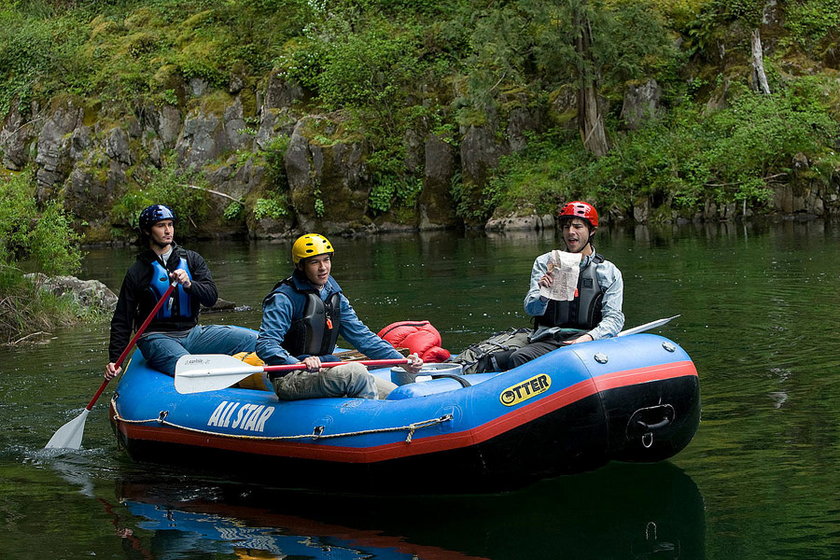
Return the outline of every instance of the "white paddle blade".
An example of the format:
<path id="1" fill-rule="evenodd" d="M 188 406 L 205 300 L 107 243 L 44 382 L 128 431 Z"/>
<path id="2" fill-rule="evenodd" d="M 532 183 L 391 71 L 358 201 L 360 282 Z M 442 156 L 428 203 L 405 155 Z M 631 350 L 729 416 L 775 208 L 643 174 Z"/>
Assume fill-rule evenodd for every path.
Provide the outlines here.
<path id="1" fill-rule="evenodd" d="M 263 372 L 263 367 L 249 365 L 229 355 L 221 355 L 209 354 L 207 355 L 184 355 L 177 361 L 175 371 L 175 388 L 179 393 L 184 394 L 212 391 L 227 388 L 255 373 Z"/>
<path id="2" fill-rule="evenodd" d="M 76 450 L 80 449 L 86 419 L 90 411 L 86 407 L 81 414 L 57 430 L 45 446 L 45 449 L 72 449 Z"/>
<path id="3" fill-rule="evenodd" d="M 626 336 L 642 332 L 665 325 L 672 320 L 676 318 L 680 317 L 680 315 L 676 315 L 671 317 L 661 319 L 654 321 L 625 330 L 620 332 L 617 336 Z"/>

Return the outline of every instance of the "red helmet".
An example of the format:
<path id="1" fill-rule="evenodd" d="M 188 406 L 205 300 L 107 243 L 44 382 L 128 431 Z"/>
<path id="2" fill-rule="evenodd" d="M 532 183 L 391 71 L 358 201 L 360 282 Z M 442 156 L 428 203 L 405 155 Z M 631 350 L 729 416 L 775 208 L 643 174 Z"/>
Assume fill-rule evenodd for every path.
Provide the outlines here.
<path id="1" fill-rule="evenodd" d="M 579 217 L 589 222 L 591 226 L 597 228 L 598 226 L 598 214 L 595 208 L 589 203 L 578 201 L 573 201 L 565 204 L 558 213 L 558 217 Z"/>

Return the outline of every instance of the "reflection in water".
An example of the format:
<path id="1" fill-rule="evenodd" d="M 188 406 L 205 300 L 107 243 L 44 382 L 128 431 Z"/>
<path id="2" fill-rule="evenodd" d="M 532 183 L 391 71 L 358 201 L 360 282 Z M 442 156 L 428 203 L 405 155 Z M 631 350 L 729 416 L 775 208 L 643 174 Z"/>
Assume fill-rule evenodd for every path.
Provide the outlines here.
<path id="1" fill-rule="evenodd" d="M 121 533 L 131 532 L 133 547 L 138 539 L 159 558 L 177 558 L 181 552 L 229 552 L 241 557 L 282 558 L 289 556 L 315 558 L 495 558 L 571 558 L 696 559 L 704 557 L 704 502 L 695 484 L 689 476 L 668 462 L 654 465 L 614 464 L 597 472 L 548 480 L 522 491 L 495 495 L 374 497 L 353 495 L 331 496 L 230 483 L 208 482 L 199 486 L 179 480 L 164 482 L 133 476 L 119 482 L 116 495 L 134 519 L 123 515 Z"/>

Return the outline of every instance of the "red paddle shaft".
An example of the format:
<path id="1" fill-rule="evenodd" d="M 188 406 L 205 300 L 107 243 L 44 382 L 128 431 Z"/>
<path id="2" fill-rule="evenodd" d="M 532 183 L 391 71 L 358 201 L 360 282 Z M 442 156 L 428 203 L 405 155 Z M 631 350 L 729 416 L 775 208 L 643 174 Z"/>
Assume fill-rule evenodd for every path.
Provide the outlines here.
<path id="1" fill-rule="evenodd" d="M 136 342 L 146 329 L 165 301 L 167 301 L 172 292 L 177 285 L 177 281 L 173 281 L 161 297 L 134 335 L 115 363 L 116 368 L 120 368 L 122 364 L 125 360 Z M 85 408 L 90 411 L 104 391 L 110 380 L 106 378 Z"/>
<path id="2" fill-rule="evenodd" d="M 387 366 L 396 365 L 402 365 L 410 362 L 406 359 L 384 359 L 382 360 L 363 360 L 356 362 L 322 362 L 321 367 L 326 368 L 346 365 L 350 363 L 359 363 L 367 367 Z M 306 369 L 307 367 L 304 363 L 291 364 L 268 366 L 263 366 L 263 371 L 267 372 L 280 371 L 289 371 Z"/>

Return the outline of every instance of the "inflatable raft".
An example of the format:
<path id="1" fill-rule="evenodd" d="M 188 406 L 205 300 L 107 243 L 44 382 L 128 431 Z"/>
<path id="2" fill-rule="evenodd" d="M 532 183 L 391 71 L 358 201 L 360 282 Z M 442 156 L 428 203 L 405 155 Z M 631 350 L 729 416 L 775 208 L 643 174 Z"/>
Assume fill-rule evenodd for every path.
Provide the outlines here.
<path id="1" fill-rule="evenodd" d="M 701 418 L 697 369 L 685 351 L 672 341 L 654 334 L 636 334 L 564 347 L 507 372 L 446 376 L 401 385 L 384 400 L 336 398 L 282 402 L 270 391 L 234 388 L 188 394 L 177 393 L 172 377 L 149 369 L 136 351 L 111 400 L 111 421 L 119 441 L 134 460 L 180 463 L 227 473 L 241 472 L 250 479 L 266 478 L 291 487 L 332 488 L 363 492 L 400 491 L 479 491 L 518 487 L 540 478 L 595 469 L 611 461 L 656 462 L 673 456 L 690 442 Z M 371 370 L 376 375 L 397 379 L 397 370 Z"/>

